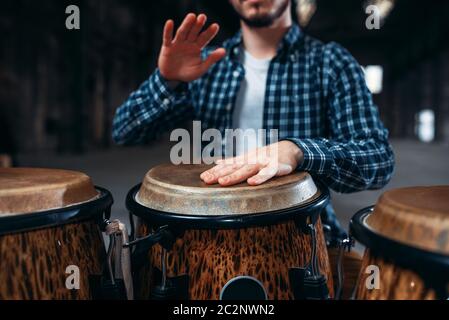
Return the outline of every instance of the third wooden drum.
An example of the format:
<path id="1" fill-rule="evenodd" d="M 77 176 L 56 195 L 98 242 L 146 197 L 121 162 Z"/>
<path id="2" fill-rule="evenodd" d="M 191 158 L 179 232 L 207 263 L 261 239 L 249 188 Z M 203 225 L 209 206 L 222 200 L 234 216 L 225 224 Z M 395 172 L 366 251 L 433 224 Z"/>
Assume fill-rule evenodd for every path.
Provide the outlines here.
<path id="1" fill-rule="evenodd" d="M 392 190 L 383 194 L 376 206 L 362 210 L 353 217 L 350 228 L 351 234 L 367 247 L 358 282 L 355 299 L 447 299 L 449 295 L 449 186 L 436 186 L 434 187 L 414 187 Z M 378 276 L 371 272 L 377 268 Z"/>

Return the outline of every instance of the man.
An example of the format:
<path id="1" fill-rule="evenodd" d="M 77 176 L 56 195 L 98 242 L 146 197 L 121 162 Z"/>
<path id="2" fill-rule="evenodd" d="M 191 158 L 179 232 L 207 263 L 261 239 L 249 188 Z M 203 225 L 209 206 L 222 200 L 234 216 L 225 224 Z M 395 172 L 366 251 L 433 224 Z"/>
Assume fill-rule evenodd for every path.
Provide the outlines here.
<path id="1" fill-rule="evenodd" d="M 259 185 L 276 176 L 288 175 L 295 170 L 307 171 L 337 192 L 352 192 L 383 187 L 390 180 L 394 165 L 394 156 L 388 141 L 388 133 L 379 119 L 378 111 L 366 86 L 362 69 L 347 51 L 335 43 L 324 44 L 304 34 L 291 19 L 291 0 L 228 0 L 241 19 L 241 32 L 223 44 L 223 48 L 205 48 L 218 32 L 220 26 L 213 24 L 201 32 L 206 23 L 206 15 L 188 14 L 174 36 L 174 23 L 170 20 L 166 22 L 157 70 L 117 111 L 114 121 L 113 138 L 119 144 L 139 143 L 150 139 L 163 130 L 174 126 L 186 117 L 202 121 L 203 128 L 217 128 L 224 134 L 225 129 L 243 127 L 277 129 L 280 141 L 249 153 L 244 157 L 219 161 L 215 167 L 202 174 L 201 178 L 205 183 L 229 186 L 245 181 L 251 185 Z M 269 154 L 260 158 L 258 154 Z"/>

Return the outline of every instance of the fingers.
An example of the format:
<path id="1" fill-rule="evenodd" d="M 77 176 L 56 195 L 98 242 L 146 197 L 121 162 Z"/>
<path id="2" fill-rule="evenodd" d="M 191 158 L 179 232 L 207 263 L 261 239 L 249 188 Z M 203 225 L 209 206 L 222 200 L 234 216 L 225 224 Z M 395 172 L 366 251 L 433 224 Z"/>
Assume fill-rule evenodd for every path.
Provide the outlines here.
<path id="1" fill-rule="evenodd" d="M 200 14 L 197 18 L 196 22 L 190 32 L 187 38 L 187 40 L 191 42 L 195 42 L 197 39 L 199 34 L 203 28 L 207 20 L 207 19 L 206 15 L 202 14 Z"/>
<path id="2" fill-rule="evenodd" d="M 233 185 L 238 184 L 245 181 L 258 173 L 260 169 L 259 165 L 245 165 L 239 169 L 231 174 L 228 175 L 224 177 L 222 177 L 218 179 L 219 184 L 224 187 Z"/>
<path id="3" fill-rule="evenodd" d="M 181 25 L 178 29 L 174 40 L 177 41 L 182 41 L 186 40 L 191 30 L 195 24 L 197 20 L 195 14 L 191 13 L 189 13 L 184 20 Z"/>
<path id="4" fill-rule="evenodd" d="M 279 163 L 277 176 L 282 176 L 287 175 L 293 172 L 295 168 L 294 168 L 290 165 L 289 164 Z"/>
<path id="5" fill-rule="evenodd" d="M 277 161 L 271 163 L 267 166 L 260 170 L 258 174 L 248 179 L 247 182 L 250 185 L 254 186 L 262 184 L 266 182 L 276 176 L 284 176 L 289 174 L 292 173 L 293 169 L 290 165 L 284 164 L 282 163 L 278 164 Z"/>
<path id="6" fill-rule="evenodd" d="M 201 178 L 205 183 L 210 184 L 214 184 L 218 183 L 219 178 L 223 177 L 232 173 L 242 167 L 245 164 L 236 164 L 232 165 L 218 165 L 207 171 L 201 174 Z"/>
<path id="7" fill-rule="evenodd" d="M 219 25 L 215 23 L 210 26 L 203 32 L 199 35 L 197 39 L 197 43 L 200 48 L 204 48 L 217 34 L 219 30 Z"/>
<path id="8" fill-rule="evenodd" d="M 219 25 L 215 23 L 210 26 L 203 32 L 201 31 L 205 25 L 207 20 L 207 16 L 203 14 L 198 15 L 198 18 L 194 13 L 189 13 L 185 18 L 180 26 L 177 31 L 175 36 L 174 41 L 183 41 L 196 42 L 200 48 L 204 48 L 217 34 L 219 30 Z M 169 20 L 166 24 L 164 30 L 164 45 L 169 45 L 173 41 L 172 36 L 174 25 L 173 21 Z"/>
<path id="9" fill-rule="evenodd" d="M 215 184 L 218 182 L 221 186 L 225 187 L 241 183 L 245 181 L 252 186 L 260 185 L 277 176 L 284 176 L 292 173 L 293 169 L 290 165 L 282 163 L 278 165 L 278 162 L 271 162 L 266 166 L 263 164 L 249 164 L 239 163 L 227 164 L 222 161 L 222 163 L 209 170 L 202 173 L 200 177 L 206 184 Z"/>
<path id="10" fill-rule="evenodd" d="M 226 53 L 225 49 L 221 48 L 219 48 L 210 53 L 206 60 L 203 62 L 202 66 L 201 66 L 203 70 L 201 71 L 205 72 L 214 64 L 223 58 L 226 54 Z"/>
<path id="11" fill-rule="evenodd" d="M 163 33 L 163 46 L 170 46 L 171 43 L 173 39 L 174 24 L 173 20 L 168 20 L 165 25 Z"/>
<path id="12" fill-rule="evenodd" d="M 276 176 L 278 173 L 278 168 L 274 166 L 268 166 L 260 170 L 258 174 L 254 176 L 249 178 L 247 181 L 248 184 L 254 186 L 262 184 Z"/>

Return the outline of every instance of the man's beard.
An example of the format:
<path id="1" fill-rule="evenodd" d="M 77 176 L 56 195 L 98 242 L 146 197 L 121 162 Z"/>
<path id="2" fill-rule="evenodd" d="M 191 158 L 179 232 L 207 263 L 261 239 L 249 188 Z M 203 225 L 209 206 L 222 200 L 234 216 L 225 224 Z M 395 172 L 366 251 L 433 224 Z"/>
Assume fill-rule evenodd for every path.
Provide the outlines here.
<path id="1" fill-rule="evenodd" d="M 274 13 L 265 15 L 260 17 L 248 18 L 244 16 L 239 12 L 236 10 L 237 14 L 238 14 L 240 19 L 247 25 L 250 27 L 259 28 L 270 27 L 278 18 L 282 16 L 287 9 L 289 4 L 289 0 L 285 0 L 282 4 Z"/>

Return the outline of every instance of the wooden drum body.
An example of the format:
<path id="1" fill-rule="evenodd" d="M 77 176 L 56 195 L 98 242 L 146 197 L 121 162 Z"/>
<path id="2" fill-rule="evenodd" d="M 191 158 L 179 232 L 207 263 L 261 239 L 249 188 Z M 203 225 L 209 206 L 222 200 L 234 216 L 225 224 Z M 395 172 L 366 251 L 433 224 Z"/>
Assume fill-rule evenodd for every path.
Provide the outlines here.
<path id="1" fill-rule="evenodd" d="M 77 172 L 58 170 L 36 169 L 0 169 L 0 299 L 15 300 L 92 299 L 91 276 L 102 274 L 105 260 L 105 251 L 100 226 L 105 217 L 109 215 L 112 202 L 112 197 L 108 191 L 100 188 L 94 188 L 89 177 Z M 75 284 L 69 277 L 79 271 L 79 289 L 71 287 Z"/>
<path id="2" fill-rule="evenodd" d="M 311 233 L 307 226 L 314 223 L 316 235 L 316 271 L 325 276 L 328 295 L 333 296 L 332 276 L 319 214 L 328 201 L 328 192 L 319 192 L 309 175 L 301 173 L 277 179 L 263 186 L 253 187 L 243 184 L 230 188 L 203 185 L 199 178 L 200 173 L 208 168 L 202 166 L 161 166 L 149 171 L 142 185 L 130 190 L 127 203 L 129 209 L 137 218 L 137 236 L 141 238 L 157 231 L 161 227 L 170 231 L 173 241 L 161 241 L 144 255 L 144 260 L 134 271 L 135 283 L 138 299 L 155 298 L 155 288 L 161 286 L 161 278 L 176 286 L 175 297 L 194 300 L 243 299 L 267 298 L 272 299 L 292 299 L 301 295 L 301 281 L 297 281 L 297 269 L 311 265 L 312 248 Z"/>
<path id="3" fill-rule="evenodd" d="M 386 192 L 380 199 L 375 207 L 367 208 L 357 213 L 351 221 L 350 231 L 353 236 L 367 247 L 364 258 L 355 293 L 355 299 L 399 300 L 447 299 L 449 295 L 449 186 L 440 186 L 438 187 L 419 187 L 399 189 Z M 373 266 L 379 269 L 378 287 L 374 286 Z"/>

